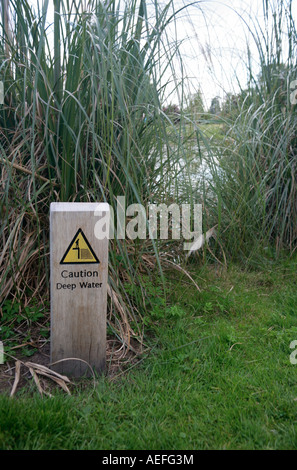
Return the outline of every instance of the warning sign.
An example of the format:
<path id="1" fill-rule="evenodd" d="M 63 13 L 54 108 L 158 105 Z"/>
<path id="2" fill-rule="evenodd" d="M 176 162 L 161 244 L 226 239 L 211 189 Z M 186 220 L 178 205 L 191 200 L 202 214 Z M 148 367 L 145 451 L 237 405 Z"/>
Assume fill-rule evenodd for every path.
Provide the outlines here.
<path id="1" fill-rule="evenodd" d="M 79 229 L 72 240 L 63 257 L 60 262 L 60 264 L 89 264 L 100 263 L 97 257 L 87 239 L 82 230 L 83 229 Z"/>

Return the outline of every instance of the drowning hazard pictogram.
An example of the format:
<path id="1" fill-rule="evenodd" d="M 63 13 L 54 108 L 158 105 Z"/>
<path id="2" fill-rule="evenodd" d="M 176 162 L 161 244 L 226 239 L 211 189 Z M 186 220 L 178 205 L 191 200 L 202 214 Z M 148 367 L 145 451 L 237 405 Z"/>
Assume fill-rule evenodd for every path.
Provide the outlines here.
<path id="1" fill-rule="evenodd" d="M 81 228 L 80 228 L 75 235 L 68 247 L 65 253 L 60 262 L 60 264 L 89 264 L 100 263 L 100 262 L 91 246 Z"/>

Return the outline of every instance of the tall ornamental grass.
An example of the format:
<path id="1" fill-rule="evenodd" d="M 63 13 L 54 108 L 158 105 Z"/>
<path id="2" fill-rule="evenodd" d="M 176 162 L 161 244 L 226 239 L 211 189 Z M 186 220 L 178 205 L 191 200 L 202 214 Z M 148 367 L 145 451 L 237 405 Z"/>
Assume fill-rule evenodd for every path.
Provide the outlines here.
<path id="1" fill-rule="evenodd" d="M 176 173 L 181 171 L 184 154 L 182 147 L 181 125 L 175 126 L 162 110 L 167 95 L 167 88 L 175 74 L 173 58 L 177 51 L 177 44 L 169 41 L 165 28 L 176 18 L 170 1 L 161 9 L 157 1 L 151 3 L 149 11 L 144 0 L 54 1 L 55 12 L 53 21 L 49 23 L 49 0 L 40 1 L 38 10 L 33 10 L 30 2 L 25 0 L 2 1 L 2 16 L 0 54 L 0 79 L 4 82 L 5 92 L 4 104 L 0 106 L 0 152 L 1 174 L 0 207 L 1 215 L 0 238 L 0 301 L 11 297 L 26 304 L 31 299 L 48 300 L 49 274 L 49 206 L 52 201 L 106 201 L 116 210 L 117 197 L 124 194 L 127 205 L 137 202 L 146 206 L 150 202 L 166 202 L 178 193 Z M 132 337 L 142 341 L 142 320 L 150 303 L 143 280 L 155 269 L 162 275 L 162 268 L 170 258 L 174 264 L 170 243 L 160 247 L 157 241 L 119 239 L 115 230 L 115 239 L 110 241 L 109 294 L 108 318 L 110 327 L 127 349 Z"/>
<path id="2" fill-rule="evenodd" d="M 297 57 L 297 36 L 296 25 L 292 10 L 292 0 L 263 3 L 264 23 L 260 23 L 257 18 L 250 18 L 250 33 L 258 51 L 258 57 L 251 57 L 249 47 L 248 52 L 249 60 L 246 67 L 249 83 L 237 96 L 233 96 L 232 112 L 220 115 L 223 128 L 223 136 L 218 145 L 210 148 L 207 157 L 212 178 L 205 192 L 205 203 L 215 223 L 219 224 L 218 232 L 227 258 L 242 259 L 256 259 L 284 251 L 292 255 L 296 249 L 297 235 L 297 107 L 296 101 Z M 257 61 L 257 67 L 251 65 Z"/>

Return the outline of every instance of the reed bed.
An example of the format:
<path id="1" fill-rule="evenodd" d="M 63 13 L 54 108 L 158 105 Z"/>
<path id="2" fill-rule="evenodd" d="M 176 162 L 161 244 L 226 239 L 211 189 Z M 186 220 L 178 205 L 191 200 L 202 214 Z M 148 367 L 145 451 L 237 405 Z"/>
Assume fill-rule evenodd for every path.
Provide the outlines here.
<path id="1" fill-rule="evenodd" d="M 49 206 L 52 201 L 106 201 L 116 210 L 117 197 L 124 194 L 127 205 L 140 202 L 145 208 L 149 202 L 169 201 L 177 187 L 174 175 L 181 170 L 180 162 L 186 159 L 182 148 L 181 127 L 176 126 L 162 110 L 168 83 L 164 83 L 165 71 L 173 78 L 175 73 L 173 58 L 178 48 L 167 39 L 166 28 L 176 18 L 172 1 L 161 8 L 157 1 L 151 3 L 148 10 L 145 0 L 116 1 L 54 1 L 55 11 L 53 21 L 49 22 L 50 1 L 40 2 L 37 11 L 27 0 L 2 2 L 2 20 L 0 54 L 0 77 L 5 85 L 5 98 L 0 110 L 0 147 L 1 177 L 0 208 L 1 214 L 0 241 L 0 299 L 14 298 L 19 302 L 28 302 L 30 298 L 37 298 L 40 302 L 48 301 L 49 281 Z M 120 240 L 115 229 L 115 238 L 110 241 L 109 296 L 108 322 L 113 332 L 123 343 L 127 351 L 131 346 L 131 337 L 143 344 L 143 319 L 148 307 L 145 288 L 142 284 L 142 275 L 153 272 L 162 277 L 162 260 L 172 259 L 171 243 L 160 246 L 156 240 Z M 172 133 L 179 144 L 172 145 Z M 125 284 L 132 286 L 128 295 Z"/>
<path id="2" fill-rule="evenodd" d="M 257 56 L 251 57 L 250 43 L 247 43 L 247 58 L 246 71 L 249 78 L 247 85 L 242 84 L 241 91 L 233 96 L 227 112 L 222 112 L 216 119 L 222 127 L 221 140 L 208 149 L 206 156 L 211 174 L 211 181 L 204 194 L 204 200 L 213 223 L 218 223 L 218 231 L 227 259 L 239 260 L 243 263 L 253 261 L 262 262 L 284 253 L 290 256 L 295 252 L 297 239 L 297 199 L 296 189 L 297 167 L 297 142 L 296 138 L 297 120 L 296 94 L 297 60 L 297 33 L 292 0 L 277 2 L 263 2 L 263 23 L 256 18 L 242 18 L 244 28 L 248 26 L 251 39 L 256 46 Z"/>

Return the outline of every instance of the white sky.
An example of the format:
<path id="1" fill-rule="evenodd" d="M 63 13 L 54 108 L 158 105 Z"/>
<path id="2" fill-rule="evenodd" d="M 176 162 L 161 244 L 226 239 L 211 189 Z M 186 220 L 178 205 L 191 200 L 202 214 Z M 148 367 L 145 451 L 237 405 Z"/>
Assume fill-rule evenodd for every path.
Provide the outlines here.
<path id="1" fill-rule="evenodd" d="M 256 29 L 252 22 L 259 22 L 263 28 L 264 20 L 262 5 L 264 0 L 203 0 L 194 5 L 189 7 L 188 13 L 183 14 L 178 22 L 177 36 L 185 42 L 181 48 L 183 60 L 190 83 L 190 91 L 194 92 L 200 87 L 205 99 L 206 105 L 209 106 L 212 97 L 217 96 L 223 98 L 226 92 L 239 91 L 238 80 L 243 89 L 247 81 L 247 40 L 249 44 L 254 71 L 258 70 L 258 57 L 256 45 L 248 28 Z M 183 4 L 191 4 L 190 0 L 174 0 L 176 6 Z M 296 22 L 297 16 L 297 0 L 293 4 L 293 14 Z"/>
<path id="2" fill-rule="evenodd" d="M 248 29 L 249 24 L 252 28 L 251 19 L 262 23 L 263 19 L 262 0 L 202 0 L 194 2 L 190 0 L 174 0 L 174 7 L 176 11 L 182 6 L 187 5 L 187 9 L 183 10 L 178 16 L 178 20 L 169 32 L 174 42 L 176 38 L 182 42 L 180 49 L 188 85 L 189 92 L 193 93 L 200 88 L 203 94 L 206 106 L 209 107 L 212 97 L 217 96 L 223 98 L 226 92 L 235 92 L 239 90 L 237 79 L 244 88 L 247 78 L 247 74 L 245 64 L 247 60 L 247 49 L 246 44 L 248 39 L 256 71 L 258 57 L 256 48 Z M 53 0 L 50 0 L 48 19 L 52 22 L 53 14 Z M 293 4 L 293 13 L 297 20 L 297 0 Z M 35 6 L 37 2 L 41 4 L 43 0 L 31 0 L 30 3 Z M 161 4 L 167 4 L 166 0 L 160 0 Z M 277 2 L 277 0 L 270 0 L 270 2 Z M 153 0 L 148 0 L 148 5 Z"/>

